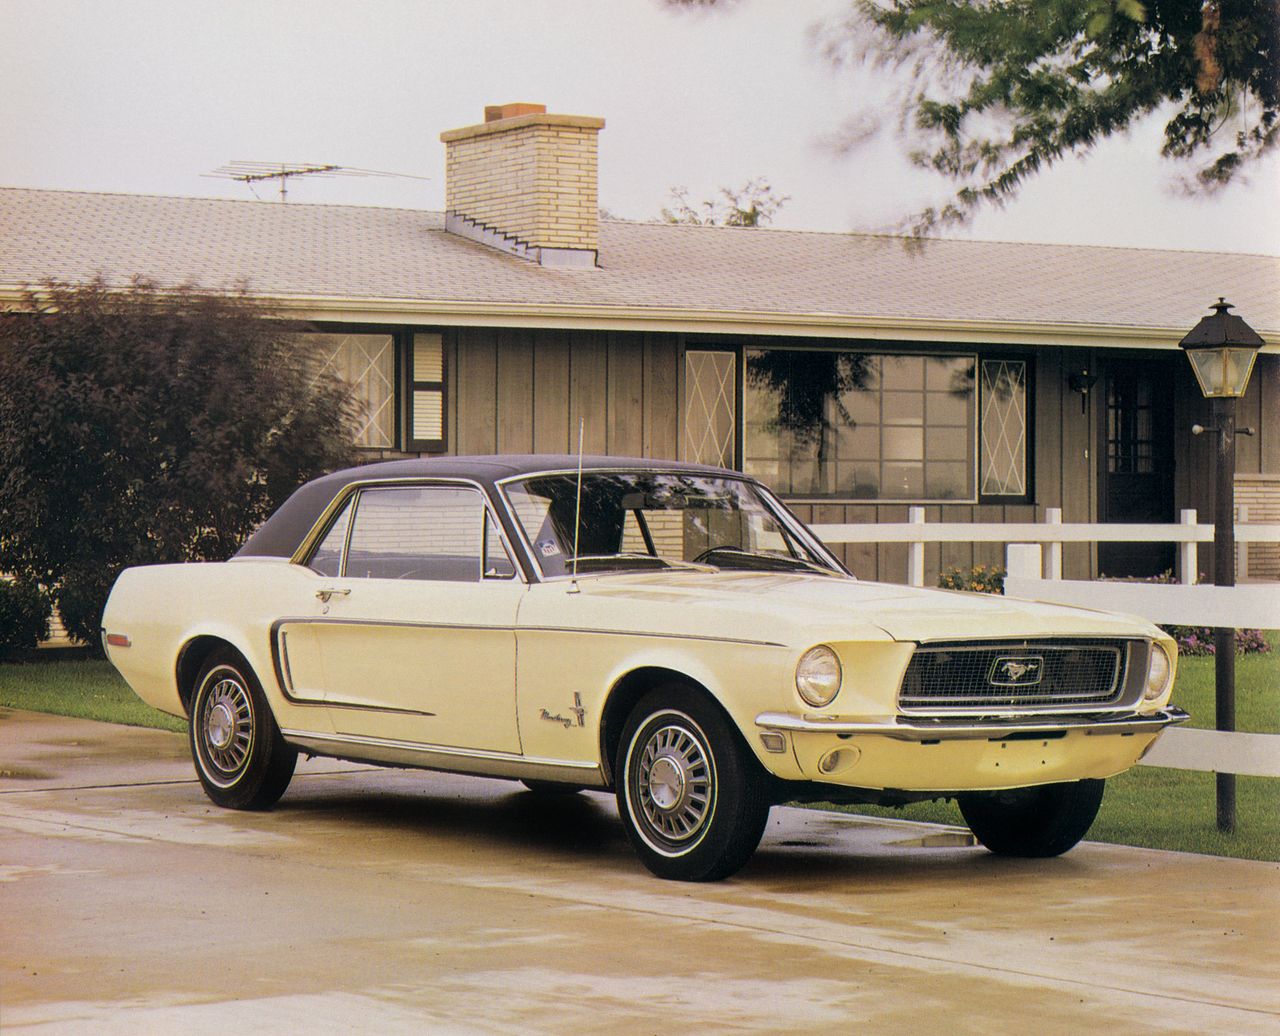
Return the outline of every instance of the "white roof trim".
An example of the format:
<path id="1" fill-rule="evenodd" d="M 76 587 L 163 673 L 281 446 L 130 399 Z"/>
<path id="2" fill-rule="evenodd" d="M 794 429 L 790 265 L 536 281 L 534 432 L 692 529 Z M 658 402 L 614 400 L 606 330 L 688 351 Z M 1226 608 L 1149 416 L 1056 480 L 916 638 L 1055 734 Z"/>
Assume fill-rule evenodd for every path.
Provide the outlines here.
<path id="1" fill-rule="evenodd" d="M 709 334 L 927 341 L 972 344 L 1176 349 L 1187 328 L 1121 325 L 983 321 L 947 319 L 865 317 L 823 313 L 726 312 L 688 309 L 421 300 L 251 293 L 255 297 L 301 320 L 349 323 L 376 323 L 677 332 Z M 1280 352 L 1280 332 L 1262 332 L 1267 353 Z M 21 301 L 21 288 L 0 286 L 0 303 Z"/>

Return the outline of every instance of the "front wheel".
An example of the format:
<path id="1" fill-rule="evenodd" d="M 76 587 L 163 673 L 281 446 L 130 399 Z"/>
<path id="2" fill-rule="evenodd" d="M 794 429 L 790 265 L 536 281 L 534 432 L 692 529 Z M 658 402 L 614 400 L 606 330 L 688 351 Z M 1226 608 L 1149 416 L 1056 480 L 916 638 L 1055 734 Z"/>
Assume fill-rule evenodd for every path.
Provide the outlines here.
<path id="1" fill-rule="evenodd" d="M 959 808 L 971 831 L 986 848 L 995 854 L 1015 857 L 1038 858 L 1057 856 L 1072 848 L 1084 837 L 1099 811 L 1105 786 L 1105 780 L 1093 779 L 1002 791 L 961 795 L 958 799 Z"/>
<path id="2" fill-rule="evenodd" d="M 260 686 L 251 669 L 238 654 L 228 651 L 211 655 L 197 678 L 189 715 L 189 739 L 196 772 L 208 797 L 219 806 L 244 810 L 267 809 L 281 797 L 290 782 L 296 763 L 297 751 L 283 740 Z"/>
<path id="3" fill-rule="evenodd" d="M 753 758 L 726 716 L 716 706 L 691 689 L 674 687 L 651 691 L 635 706 L 624 727 L 615 768 L 618 808 L 633 847 L 646 867 L 660 878 L 689 881 L 711 881 L 725 878 L 740 869 L 755 851 L 765 828 L 770 806 Z"/>

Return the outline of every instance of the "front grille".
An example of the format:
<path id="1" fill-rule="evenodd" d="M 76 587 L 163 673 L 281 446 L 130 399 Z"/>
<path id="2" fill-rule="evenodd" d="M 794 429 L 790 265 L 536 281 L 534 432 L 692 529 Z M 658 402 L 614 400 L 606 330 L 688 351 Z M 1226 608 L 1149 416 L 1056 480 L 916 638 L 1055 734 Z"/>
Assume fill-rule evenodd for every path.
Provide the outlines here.
<path id="1" fill-rule="evenodd" d="M 917 648 L 907 668 L 898 700 L 903 709 L 934 712 L 1050 708 L 1066 706 L 1106 706 L 1116 703 L 1123 692 L 1128 642 L 1121 640 L 1080 642 L 1042 641 L 930 644 Z"/>

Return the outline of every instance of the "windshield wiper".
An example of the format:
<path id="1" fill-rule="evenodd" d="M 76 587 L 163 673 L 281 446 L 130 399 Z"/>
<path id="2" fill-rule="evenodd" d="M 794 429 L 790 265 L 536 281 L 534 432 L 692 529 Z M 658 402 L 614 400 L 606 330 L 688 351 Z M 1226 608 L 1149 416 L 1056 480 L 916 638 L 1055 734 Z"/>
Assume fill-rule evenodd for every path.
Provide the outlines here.
<path id="1" fill-rule="evenodd" d="M 615 554 L 585 555 L 577 557 L 577 572 L 599 571 L 614 568 L 663 569 L 681 569 L 706 570 L 706 566 L 660 556 L 634 552 L 620 552 Z M 574 567 L 572 557 L 566 560 L 566 573 L 572 573 Z"/>
<path id="2" fill-rule="evenodd" d="M 734 569 L 768 571 L 803 571 L 826 575 L 834 575 L 831 569 L 801 558 L 765 552 L 750 551 L 733 545 L 724 545 L 709 549 L 699 556 L 698 561 L 724 569 Z"/>

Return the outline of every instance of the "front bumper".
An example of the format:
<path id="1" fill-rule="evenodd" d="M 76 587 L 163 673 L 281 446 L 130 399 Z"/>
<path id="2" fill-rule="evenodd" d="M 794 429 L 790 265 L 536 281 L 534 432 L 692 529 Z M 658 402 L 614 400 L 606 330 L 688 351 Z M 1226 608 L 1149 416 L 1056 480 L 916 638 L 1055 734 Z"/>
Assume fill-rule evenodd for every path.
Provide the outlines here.
<path id="1" fill-rule="evenodd" d="M 1190 718 L 1182 710 L 1170 707 L 1152 714 L 1074 715 L 995 718 L 976 717 L 860 719 L 768 712 L 756 716 L 761 751 L 756 752 L 763 765 L 781 779 L 799 779 L 856 788 L 948 792 L 997 789 L 1111 776 L 1133 767 L 1165 728 Z"/>
<path id="2" fill-rule="evenodd" d="M 1003 718 L 961 717 L 944 719 L 905 717 L 886 720 L 849 720 L 837 717 L 770 712 L 761 713 L 755 718 L 756 725 L 764 730 L 842 735 L 877 735 L 905 741 L 924 742 L 947 740 L 994 740 L 1081 731 L 1089 736 L 1157 733 L 1167 727 L 1184 722 L 1191 717 L 1184 710 L 1171 706 L 1161 711 L 1149 714 L 1125 713 L 1114 715 L 1090 716 L 1071 715 Z"/>

